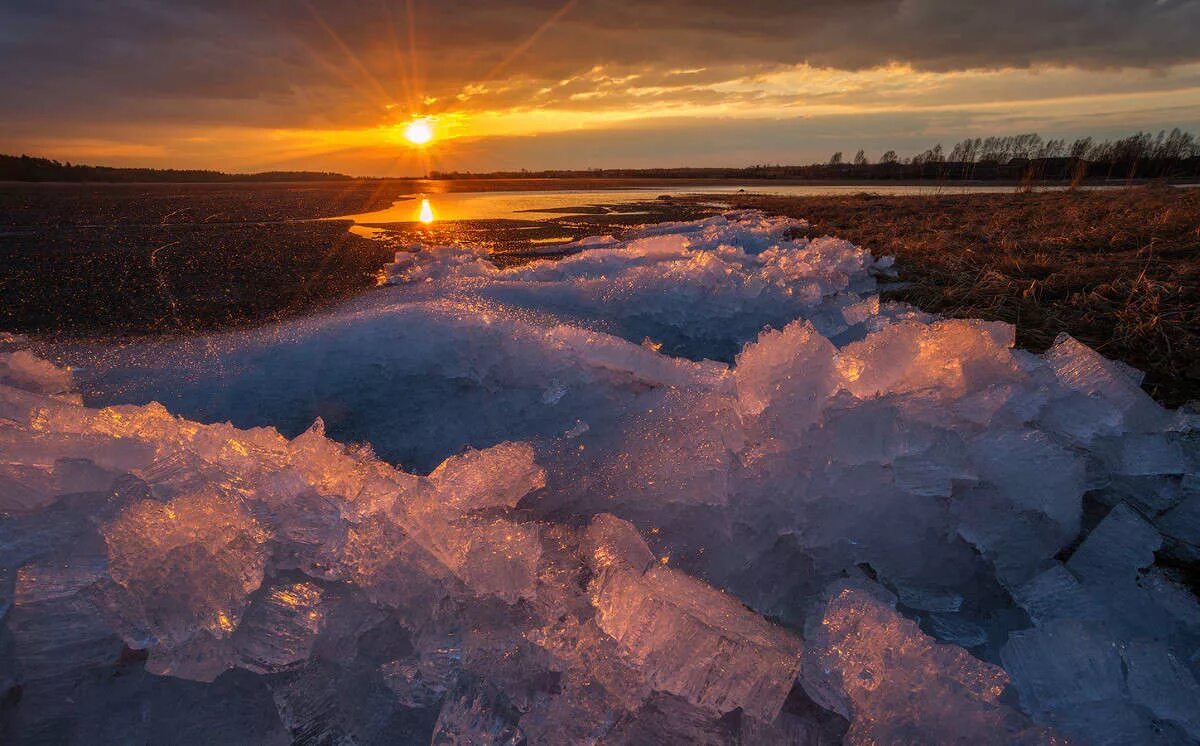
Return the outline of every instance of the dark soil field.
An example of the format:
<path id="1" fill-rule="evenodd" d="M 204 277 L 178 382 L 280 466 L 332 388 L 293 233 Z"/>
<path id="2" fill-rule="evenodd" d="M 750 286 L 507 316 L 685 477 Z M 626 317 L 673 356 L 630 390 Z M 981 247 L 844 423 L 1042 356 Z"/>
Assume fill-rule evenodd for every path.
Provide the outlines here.
<path id="1" fill-rule="evenodd" d="M 403 191 L 403 184 L 383 182 L 337 182 L 294 184 L 120 185 L 0 185 L 0 298 L 0 330 L 78 336 L 120 333 L 180 333 L 255 322 L 311 309 L 370 287 L 380 266 L 392 257 L 387 246 L 348 234 L 346 222 L 317 222 L 313 220 L 386 207 Z"/>
<path id="2" fill-rule="evenodd" d="M 1003 320 L 1016 325 L 1018 345 L 1037 351 L 1046 349 L 1060 332 L 1067 332 L 1110 357 L 1129 363 L 1146 372 L 1145 388 L 1162 403 L 1175 406 L 1200 399 L 1200 188 L 1142 188 L 1122 190 L 910 197 L 872 196 L 784 198 L 741 196 L 729 200 L 735 205 L 809 219 L 812 235 L 832 234 L 863 245 L 877 255 L 895 254 L 903 285 L 884 294 L 948 316 Z"/>
<path id="3" fill-rule="evenodd" d="M 282 184 L 0 184 L 0 331 L 74 337 L 187 333 L 255 324 L 308 312 L 374 287 L 383 264 L 391 261 L 397 247 L 412 244 L 472 243 L 496 252 L 499 264 L 522 261 L 519 252 L 542 245 L 537 241 L 579 238 L 599 232 L 618 232 L 632 224 L 709 213 L 712 209 L 650 203 L 644 215 L 619 217 L 607 215 L 567 216 L 549 221 L 473 221 L 391 226 L 379 241 L 350 234 L 350 222 L 323 219 L 378 210 L 413 191 L 447 191 L 466 184 L 489 192 L 567 187 L 558 180 L 439 182 L 397 180 Z M 598 180 L 574 187 L 620 187 L 623 182 Z"/>

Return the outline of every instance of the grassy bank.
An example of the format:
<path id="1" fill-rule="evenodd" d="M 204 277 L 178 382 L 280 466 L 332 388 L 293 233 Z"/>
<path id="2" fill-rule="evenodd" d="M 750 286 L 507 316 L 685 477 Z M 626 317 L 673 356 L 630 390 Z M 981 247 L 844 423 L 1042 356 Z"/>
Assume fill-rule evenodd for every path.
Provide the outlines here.
<path id="1" fill-rule="evenodd" d="M 1018 344 L 1040 352 L 1063 330 L 1110 356 L 1146 371 L 1145 387 L 1157 399 L 1173 406 L 1200 399 L 1200 189 L 1137 188 L 1113 191 L 899 197 L 888 196 L 784 197 L 737 196 L 732 204 L 810 220 L 810 235 L 835 234 L 867 247 L 877 255 L 895 254 L 905 286 L 884 294 L 948 316 L 998 319 L 1017 325 Z"/>

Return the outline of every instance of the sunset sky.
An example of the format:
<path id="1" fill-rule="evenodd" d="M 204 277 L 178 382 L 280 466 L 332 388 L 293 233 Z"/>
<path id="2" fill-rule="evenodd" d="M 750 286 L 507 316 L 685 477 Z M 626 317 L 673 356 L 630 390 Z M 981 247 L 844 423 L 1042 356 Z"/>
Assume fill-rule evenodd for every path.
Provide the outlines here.
<path id="1" fill-rule="evenodd" d="M 0 0 L 0 150 L 89 163 L 250 171 L 278 169 L 332 170 L 361 175 L 416 175 L 432 168 L 469 170 L 804 163 L 864 147 L 872 160 L 889 147 L 905 154 L 965 137 L 1037 131 L 1044 136 L 1118 135 L 1141 129 L 1200 128 L 1200 3 L 1196 0 L 1016 0 L 971 4 L 955 0 L 698 0 L 511 0 L 504 2 L 449 0 L 107 0 Z M 407 124 L 429 116 L 435 140 L 421 149 L 402 136 Z"/>

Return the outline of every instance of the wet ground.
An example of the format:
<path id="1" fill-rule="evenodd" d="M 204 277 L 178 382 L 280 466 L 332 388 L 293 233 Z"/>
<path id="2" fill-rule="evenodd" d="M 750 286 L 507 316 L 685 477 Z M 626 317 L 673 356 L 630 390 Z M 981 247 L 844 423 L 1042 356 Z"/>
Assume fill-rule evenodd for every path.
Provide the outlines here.
<path id="1" fill-rule="evenodd" d="M 437 219 L 429 224 L 413 221 L 401 223 L 367 223 L 354 226 L 353 232 L 398 249 L 418 244 L 427 245 L 462 244 L 483 247 L 491 253 L 497 264 L 506 266 L 555 255 L 554 248 L 589 236 L 609 234 L 619 237 L 632 228 L 649 223 L 679 220 L 691 220 L 713 214 L 722 208 L 714 203 L 701 203 L 680 199 L 656 199 L 638 203 L 596 204 L 531 213 L 529 218 L 448 220 Z"/>
<path id="2" fill-rule="evenodd" d="M 656 200 L 654 190 L 643 191 L 645 204 L 597 206 L 604 198 L 575 196 L 580 210 L 530 213 L 508 210 L 509 220 L 442 220 L 389 224 L 382 230 L 358 227 L 351 233 L 352 221 L 329 219 L 384 210 L 415 189 L 452 189 L 455 185 L 398 181 L 367 181 L 350 183 L 154 185 L 0 184 L 0 332 L 76 337 L 187 333 L 255 324 L 310 312 L 376 286 L 380 270 L 400 248 L 413 244 L 471 243 L 488 247 L 502 264 L 529 260 L 522 255 L 597 233 L 619 233 L 635 224 L 696 217 L 713 211 L 711 207 Z M 486 182 L 471 185 L 487 189 L 517 188 L 520 184 Z"/>

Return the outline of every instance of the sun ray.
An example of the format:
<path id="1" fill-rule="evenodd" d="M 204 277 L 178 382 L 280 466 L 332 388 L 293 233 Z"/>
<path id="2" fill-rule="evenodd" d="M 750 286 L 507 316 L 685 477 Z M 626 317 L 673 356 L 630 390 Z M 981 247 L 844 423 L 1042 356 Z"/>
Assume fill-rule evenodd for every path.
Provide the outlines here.
<path id="1" fill-rule="evenodd" d="M 578 0 L 569 0 L 545 21 L 523 42 L 516 47 L 502 60 L 489 71 L 480 82 L 485 82 L 494 79 L 508 68 L 513 62 L 524 54 L 549 30 L 555 25 L 577 4 Z"/>
<path id="2" fill-rule="evenodd" d="M 319 25 L 337 46 L 352 66 L 362 74 L 368 88 L 378 97 L 371 102 L 383 110 L 390 102 L 390 98 L 386 90 L 378 80 L 359 59 L 337 32 L 324 19 L 309 0 L 304 0 L 304 4 L 315 22 Z"/>

